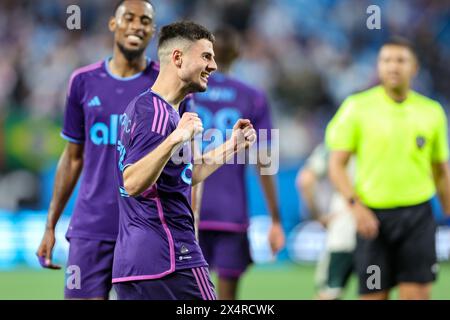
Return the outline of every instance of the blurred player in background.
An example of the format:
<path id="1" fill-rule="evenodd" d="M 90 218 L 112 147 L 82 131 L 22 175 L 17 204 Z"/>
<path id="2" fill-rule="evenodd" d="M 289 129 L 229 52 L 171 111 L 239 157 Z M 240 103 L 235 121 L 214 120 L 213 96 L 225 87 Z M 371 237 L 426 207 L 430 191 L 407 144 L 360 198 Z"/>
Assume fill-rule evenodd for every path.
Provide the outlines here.
<path id="1" fill-rule="evenodd" d="M 44 236 L 37 253 L 44 267 L 55 269 L 61 268 L 52 262 L 52 252 L 55 242 L 55 227 L 72 192 L 82 172 L 81 184 L 72 218 L 66 235 L 70 245 L 67 266 L 78 266 L 81 274 L 80 288 L 65 288 L 65 299 L 106 299 L 110 290 L 114 247 L 118 230 L 118 208 L 117 199 L 118 189 L 114 181 L 115 153 L 119 117 L 133 98 L 150 87 L 156 79 L 159 71 L 159 66 L 145 56 L 145 51 L 155 31 L 154 18 L 154 9 L 149 1 L 139 0 L 119 1 L 109 22 L 109 30 L 114 33 L 113 57 L 76 70 L 71 76 L 68 89 L 63 129 L 61 134 L 68 142 L 59 160 Z"/>
<path id="2" fill-rule="evenodd" d="M 431 283 L 435 280 L 438 268 L 435 244 L 436 223 L 431 209 L 430 200 L 437 190 L 444 211 L 450 214 L 450 175 L 447 161 L 449 157 L 446 114 L 440 104 L 410 89 L 412 80 L 418 71 L 418 61 L 411 44 L 403 39 L 392 39 L 381 47 L 378 58 L 378 71 L 381 85 L 348 97 L 330 123 L 326 132 L 327 145 L 332 150 L 330 158 L 330 177 L 351 208 L 356 219 L 358 234 L 355 256 L 359 277 L 359 291 L 362 299 L 388 299 L 391 288 L 398 285 L 400 299 L 430 299 Z M 346 167 L 352 154 L 356 155 L 357 167 L 356 182 L 354 187 L 346 171 Z"/>
<path id="3" fill-rule="evenodd" d="M 215 300 L 215 293 L 201 249 L 195 237 L 193 213 L 190 204 L 191 186 L 204 180 L 235 154 L 249 148 L 256 140 L 256 133 L 248 119 L 237 119 L 230 139 L 213 150 L 203 155 L 192 164 L 191 139 L 203 130 L 202 122 L 196 113 L 186 113 L 180 118 L 177 109 L 187 93 L 206 91 L 210 74 L 217 69 L 213 48 L 214 36 L 203 27 L 191 22 L 179 22 L 164 26 L 161 30 L 158 46 L 158 54 L 161 64 L 161 72 L 152 88 L 134 99 L 126 109 L 121 127 L 118 158 L 118 178 L 122 190 L 119 202 L 120 212 L 119 232 L 114 255 L 113 280 L 119 299 L 192 299 Z M 180 154 L 180 148 L 185 161 L 175 162 L 173 156 Z"/>
<path id="4" fill-rule="evenodd" d="M 210 267 L 216 271 L 219 279 L 218 288 L 218 297 L 222 300 L 236 300 L 239 279 L 251 262 L 249 243 L 247 232 L 249 221 L 247 209 L 247 196 L 245 182 L 245 164 L 227 164 L 215 172 L 202 186 L 203 195 L 200 191 L 194 209 L 197 213 L 200 208 L 199 239 L 201 248 Z M 232 128 L 234 123 L 240 118 L 250 119 L 256 130 L 267 129 L 267 139 L 270 143 L 271 116 L 266 96 L 258 90 L 228 75 L 230 69 L 234 61 L 239 56 L 239 35 L 231 27 L 224 27 L 215 32 L 216 41 L 215 46 L 216 59 L 220 72 L 216 72 L 210 78 L 207 92 L 195 95 L 196 110 L 201 118 L 206 130 L 215 128 L 221 137 L 218 141 L 224 140 L 226 130 Z M 269 234 L 269 240 L 272 252 L 276 254 L 284 245 L 284 234 L 281 224 L 273 176 L 259 174 L 272 219 L 272 223 Z M 211 144 L 217 143 L 217 138 L 213 138 Z M 262 165 L 258 160 L 258 170 Z M 204 133 L 208 137 L 208 130 Z"/>
<path id="5" fill-rule="evenodd" d="M 324 300 L 332 300 L 341 299 L 353 269 L 353 253 L 356 242 L 356 228 L 353 216 L 345 200 L 338 192 L 332 191 L 327 208 L 322 209 L 317 196 L 323 196 L 325 190 L 319 189 L 319 182 L 324 180 L 328 182 L 328 171 L 329 151 L 322 142 L 314 150 L 307 160 L 305 165 L 299 173 L 297 179 L 297 187 L 303 198 L 312 219 L 318 221 L 326 228 L 327 234 L 325 251 L 321 256 L 316 269 L 316 285 L 318 290 L 317 299 Z M 354 165 L 353 161 L 349 167 L 349 175 L 353 178 Z"/>

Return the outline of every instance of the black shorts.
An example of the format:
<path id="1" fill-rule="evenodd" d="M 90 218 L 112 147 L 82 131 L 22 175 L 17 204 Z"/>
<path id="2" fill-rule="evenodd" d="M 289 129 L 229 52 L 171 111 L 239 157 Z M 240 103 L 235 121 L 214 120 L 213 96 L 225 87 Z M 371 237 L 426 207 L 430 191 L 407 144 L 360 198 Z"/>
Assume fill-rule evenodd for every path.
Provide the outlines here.
<path id="1" fill-rule="evenodd" d="M 372 209 L 381 223 L 377 238 L 370 240 L 362 238 L 358 235 L 355 256 L 355 266 L 359 279 L 359 294 L 367 294 L 387 290 L 400 283 L 410 282 L 415 283 L 429 283 L 435 281 L 438 269 L 436 252 L 435 237 L 437 225 L 434 218 L 430 202 L 426 202 L 418 205 L 392 209 Z"/>

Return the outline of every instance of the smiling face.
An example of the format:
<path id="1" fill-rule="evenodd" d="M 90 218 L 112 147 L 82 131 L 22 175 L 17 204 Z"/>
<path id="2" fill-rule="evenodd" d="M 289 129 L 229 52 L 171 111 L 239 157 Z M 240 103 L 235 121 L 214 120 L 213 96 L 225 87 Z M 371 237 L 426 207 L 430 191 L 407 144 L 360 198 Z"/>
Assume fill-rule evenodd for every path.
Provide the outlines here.
<path id="1" fill-rule="evenodd" d="M 143 54 L 149 43 L 155 31 L 154 18 L 154 10 L 150 3 L 140 0 L 126 0 L 117 9 L 114 17 L 110 18 L 109 27 L 114 34 L 115 43 L 127 60 L 132 60 Z"/>
<path id="2" fill-rule="evenodd" d="M 200 39 L 191 44 L 180 57 L 182 60 L 179 70 L 179 76 L 182 81 L 186 83 L 190 90 L 190 92 L 203 92 L 207 89 L 208 79 L 211 73 L 217 69 L 217 65 L 214 59 L 213 43 L 206 39 Z"/>
<path id="3" fill-rule="evenodd" d="M 378 59 L 378 73 L 382 84 L 386 87 L 392 90 L 404 89 L 409 88 L 411 81 L 416 74 L 418 69 L 416 58 L 410 49 L 404 46 L 387 44 L 381 48 Z"/>

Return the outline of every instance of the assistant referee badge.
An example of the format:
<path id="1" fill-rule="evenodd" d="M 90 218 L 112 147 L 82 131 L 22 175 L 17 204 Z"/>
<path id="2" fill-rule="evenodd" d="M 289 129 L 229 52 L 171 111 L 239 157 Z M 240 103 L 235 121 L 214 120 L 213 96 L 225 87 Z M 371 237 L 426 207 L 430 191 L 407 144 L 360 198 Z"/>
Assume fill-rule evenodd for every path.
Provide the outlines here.
<path id="1" fill-rule="evenodd" d="M 417 136 L 416 139 L 416 143 L 418 148 L 421 149 L 423 148 L 426 142 L 426 140 L 424 136 Z"/>

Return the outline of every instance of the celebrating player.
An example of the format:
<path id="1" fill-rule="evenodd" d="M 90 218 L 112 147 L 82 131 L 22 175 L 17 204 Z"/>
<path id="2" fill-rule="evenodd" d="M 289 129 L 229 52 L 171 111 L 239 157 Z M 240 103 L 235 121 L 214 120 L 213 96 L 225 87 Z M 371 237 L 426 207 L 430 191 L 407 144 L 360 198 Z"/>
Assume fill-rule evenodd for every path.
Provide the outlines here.
<path id="1" fill-rule="evenodd" d="M 237 153 L 251 146 L 256 141 L 256 133 L 248 119 L 239 119 L 233 128 L 233 134 L 224 144 L 203 155 L 201 163 L 197 160 L 191 163 L 191 148 L 187 147 L 194 135 L 203 131 L 202 122 L 196 113 L 185 113 L 181 118 L 177 112 L 180 103 L 187 94 L 206 90 L 210 74 L 217 69 L 213 48 L 214 37 L 207 29 L 192 22 L 181 22 L 162 27 L 157 50 L 162 69 L 152 88 L 134 99 L 127 108 L 121 120 L 121 132 L 118 144 L 118 178 L 121 191 L 119 202 L 120 213 L 119 232 L 114 255 L 113 272 L 113 282 L 119 299 L 215 299 L 214 287 L 210 280 L 206 262 L 195 237 L 193 213 L 190 204 L 191 186 L 201 182 Z M 181 154 L 183 160 L 175 158 Z"/>
<path id="2" fill-rule="evenodd" d="M 236 163 L 224 166 L 215 172 L 202 186 L 203 194 L 199 200 L 200 206 L 193 209 L 200 210 L 199 235 L 199 240 L 204 256 L 211 268 L 218 272 L 218 297 L 222 300 L 236 300 L 239 279 L 251 262 L 249 243 L 247 235 L 248 222 L 247 201 L 245 182 L 245 165 Z M 231 129 L 236 120 L 243 117 L 250 119 L 256 130 L 266 129 L 270 140 L 270 131 L 272 127 L 270 113 L 266 97 L 262 92 L 227 75 L 234 61 L 239 55 L 239 37 L 236 31 L 229 27 L 219 29 L 215 33 L 216 41 L 214 47 L 219 68 L 222 72 L 216 72 L 210 78 L 207 92 L 195 95 L 196 109 L 206 129 L 212 129 L 215 134 L 220 134 L 219 142 L 225 138 L 226 130 Z M 275 255 L 284 245 L 284 234 L 281 226 L 273 176 L 258 174 L 265 193 L 272 219 L 272 224 L 269 234 L 269 240 L 272 251 Z M 258 161 L 258 167 L 264 166 Z"/>

